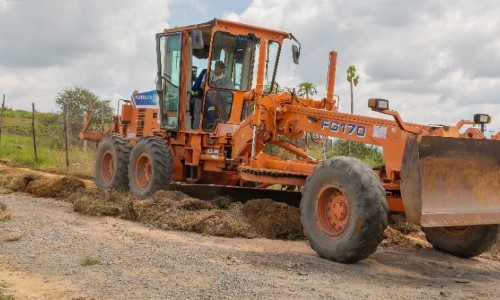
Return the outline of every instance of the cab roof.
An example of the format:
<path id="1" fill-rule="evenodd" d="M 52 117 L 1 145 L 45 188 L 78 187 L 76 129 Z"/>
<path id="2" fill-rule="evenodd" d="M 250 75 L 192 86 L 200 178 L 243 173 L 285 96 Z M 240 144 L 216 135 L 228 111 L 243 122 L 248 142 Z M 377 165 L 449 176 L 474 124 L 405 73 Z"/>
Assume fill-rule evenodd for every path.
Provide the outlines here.
<path id="1" fill-rule="evenodd" d="M 261 37 L 269 39 L 275 39 L 282 40 L 290 37 L 290 34 L 285 32 L 267 28 L 226 20 L 220 19 L 216 19 L 203 23 L 198 24 L 179 27 L 168 28 L 164 29 L 163 33 L 169 33 L 183 31 L 187 31 L 195 29 L 213 28 L 216 31 L 225 31 L 230 32 L 236 34 L 242 34 L 246 35 L 250 33 L 255 35 Z"/>

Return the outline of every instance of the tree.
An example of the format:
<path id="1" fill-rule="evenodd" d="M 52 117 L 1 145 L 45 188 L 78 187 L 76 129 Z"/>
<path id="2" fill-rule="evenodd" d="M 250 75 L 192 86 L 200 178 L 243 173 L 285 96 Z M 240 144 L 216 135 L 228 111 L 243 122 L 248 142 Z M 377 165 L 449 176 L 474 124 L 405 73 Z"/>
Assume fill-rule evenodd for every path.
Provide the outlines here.
<path id="1" fill-rule="evenodd" d="M 346 71 L 347 73 L 347 80 L 350 84 L 351 105 L 351 114 L 353 114 L 353 107 L 354 103 L 353 96 L 353 88 L 358 85 L 360 79 L 359 75 L 356 74 L 356 69 L 354 65 L 350 65 Z"/>
<path id="2" fill-rule="evenodd" d="M 310 96 L 317 94 L 316 86 L 312 83 L 308 82 L 303 82 L 297 85 L 298 88 L 297 95 L 304 97 L 305 95 L 305 98 L 309 99 L 309 95 Z"/>
<path id="3" fill-rule="evenodd" d="M 358 85 L 360 79 L 359 75 L 356 74 L 356 69 L 354 65 L 350 65 L 346 71 L 347 73 L 347 80 L 350 84 L 351 107 L 351 114 L 353 114 L 354 110 L 353 88 Z M 348 151 L 347 155 L 351 157 L 351 144 L 349 141 L 348 146 Z"/>
<path id="4" fill-rule="evenodd" d="M 99 125 L 102 118 L 106 121 L 111 120 L 113 115 L 113 110 L 110 104 L 111 101 L 107 99 L 101 99 L 89 90 L 81 87 L 75 87 L 73 88 L 65 89 L 57 95 L 55 101 L 59 108 L 63 111 L 65 110 L 65 104 L 67 103 L 68 107 L 69 117 L 72 122 L 82 123 L 90 104 L 92 106 L 94 117 L 92 124 Z"/>
<path id="5" fill-rule="evenodd" d="M 264 91 L 275 94 L 278 94 L 286 92 L 291 92 L 289 91 L 293 90 L 287 87 L 282 87 L 278 82 L 274 82 L 273 88 L 271 91 L 270 84 L 265 85 L 264 87 Z"/>
<path id="6" fill-rule="evenodd" d="M 344 156 L 349 155 L 360 159 L 369 165 L 373 167 L 380 166 L 384 165 L 384 160 L 382 152 L 376 146 L 368 145 L 363 143 L 346 141 L 348 140 L 337 139 L 333 144 L 332 148 L 327 151 L 327 157 L 338 156 Z"/>

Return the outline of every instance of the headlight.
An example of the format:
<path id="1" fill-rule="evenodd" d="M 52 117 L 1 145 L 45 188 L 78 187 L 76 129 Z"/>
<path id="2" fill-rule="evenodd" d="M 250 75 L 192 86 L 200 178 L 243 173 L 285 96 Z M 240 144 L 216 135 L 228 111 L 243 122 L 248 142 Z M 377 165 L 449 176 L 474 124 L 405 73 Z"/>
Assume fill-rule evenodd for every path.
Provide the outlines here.
<path id="1" fill-rule="evenodd" d="M 474 117 L 474 123 L 480 124 L 484 124 L 492 122 L 491 121 L 491 117 L 489 115 L 485 114 L 475 114 Z"/>
<path id="2" fill-rule="evenodd" d="M 374 110 L 385 110 L 389 109 L 389 101 L 384 99 L 380 99 L 372 98 L 368 100 L 368 107 Z"/>

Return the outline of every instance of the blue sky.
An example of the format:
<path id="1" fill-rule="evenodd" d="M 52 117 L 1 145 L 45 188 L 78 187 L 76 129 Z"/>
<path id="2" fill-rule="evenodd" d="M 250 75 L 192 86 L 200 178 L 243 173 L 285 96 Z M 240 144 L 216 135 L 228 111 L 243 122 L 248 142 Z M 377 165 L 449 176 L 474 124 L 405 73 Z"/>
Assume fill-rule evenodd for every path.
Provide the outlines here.
<path id="1" fill-rule="evenodd" d="M 0 0 L 0 94 L 7 94 L 7 106 L 19 109 L 30 109 L 32 101 L 40 111 L 56 111 L 54 97 L 65 88 L 80 86 L 89 89 L 101 97 L 115 101 L 120 98 L 128 98 L 133 89 L 148 90 L 154 88 L 155 70 L 155 57 L 154 34 L 166 27 L 180 26 L 204 22 L 217 17 L 292 32 L 302 43 L 301 64 L 295 67 L 285 55 L 281 59 L 278 81 L 282 86 L 292 87 L 307 80 L 318 86 L 318 98 L 324 97 L 329 50 L 338 51 L 336 92 L 341 98 L 341 111 L 348 111 L 349 86 L 345 78 L 345 71 L 350 64 L 355 65 L 362 79 L 355 91 L 355 113 L 373 115 L 366 107 L 367 99 L 373 97 L 390 99 L 392 108 L 398 110 L 405 120 L 425 124 L 454 124 L 461 119 L 471 119 L 474 113 L 487 113 L 493 115 L 493 123 L 486 127 L 490 133 L 500 131 L 500 17 L 500 2 L 492 0 L 428 0 L 414 1 L 392 0 L 255 0 L 249 1 L 151 0 Z"/>

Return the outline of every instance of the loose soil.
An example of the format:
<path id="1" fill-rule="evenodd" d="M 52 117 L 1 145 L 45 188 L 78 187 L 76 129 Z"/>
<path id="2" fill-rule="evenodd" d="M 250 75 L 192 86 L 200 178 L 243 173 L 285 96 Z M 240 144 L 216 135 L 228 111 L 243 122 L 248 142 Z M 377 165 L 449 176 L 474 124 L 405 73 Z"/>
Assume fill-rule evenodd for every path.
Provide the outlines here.
<path id="1" fill-rule="evenodd" d="M 418 229 L 400 218 L 394 218 L 392 224 L 386 231 L 386 237 L 376 252 L 367 259 L 355 264 L 345 265 L 319 258 L 303 238 L 298 209 L 264 199 L 253 200 L 243 205 L 220 198 L 207 202 L 192 198 L 179 192 L 160 192 L 148 199 L 139 201 L 127 194 L 94 190 L 92 183 L 69 177 L 52 176 L 0 166 L 0 295 L 12 295 L 17 299 L 228 299 L 236 298 L 249 299 L 444 299 L 500 299 L 500 259 L 490 253 L 471 259 L 461 259 L 433 250 Z M 96 261 L 96 265 L 83 265 L 83 260 Z M 51 198 L 33 197 L 37 195 Z"/>

